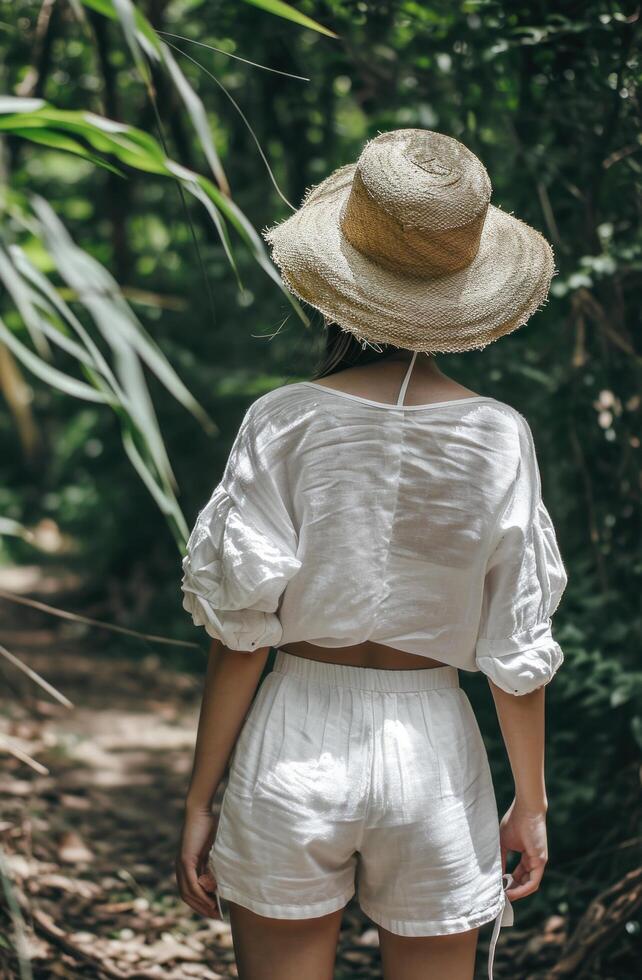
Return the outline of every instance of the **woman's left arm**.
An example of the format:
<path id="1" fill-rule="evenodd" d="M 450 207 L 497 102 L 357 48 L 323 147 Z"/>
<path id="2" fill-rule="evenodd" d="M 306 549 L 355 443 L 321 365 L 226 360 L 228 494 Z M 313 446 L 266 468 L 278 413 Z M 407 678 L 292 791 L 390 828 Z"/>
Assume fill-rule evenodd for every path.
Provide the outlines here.
<path id="1" fill-rule="evenodd" d="M 546 823 L 548 803 L 545 781 L 545 685 L 521 696 L 510 694 L 489 680 L 489 684 L 494 701 L 501 731 L 513 776 L 515 789 L 514 800 L 500 822 L 500 833 L 502 872 L 506 872 L 506 854 L 510 850 L 521 854 L 520 862 L 511 872 L 515 883 L 507 892 L 508 899 L 512 901 L 520 899 L 538 890 L 548 861 L 548 849 Z"/>
<path id="2" fill-rule="evenodd" d="M 210 648 L 199 719 L 192 771 L 186 798 L 184 819 L 176 865 L 177 880 L 181 897 L 193 910 L 210 917 L 217 917 L 217 907 L 199 880 L 200 876 L 207 875 L 207 857 L 215 835 L 215 819 L 210 809 L 251 703 L 271 648 L 265 647 L 251 652 L 230 650 L 218 640 L 213 640 Z M 205 881 L 209 890 L 216 886 L 210 875 Z"/>

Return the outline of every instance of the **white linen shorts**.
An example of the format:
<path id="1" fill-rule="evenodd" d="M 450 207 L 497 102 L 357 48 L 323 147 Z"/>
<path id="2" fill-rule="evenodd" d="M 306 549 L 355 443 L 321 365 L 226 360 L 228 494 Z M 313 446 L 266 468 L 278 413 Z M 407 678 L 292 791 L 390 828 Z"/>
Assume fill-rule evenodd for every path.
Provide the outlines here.
<path id="1" fill-rule="evenodd" d="M 267 917 L 299 919 L 325 915 L 344 906 L 355 894 L 365 915 L 391 932 L 410 937 L 450 934 L 469 930 L 495 919 L 497 928 L 508 922 L 501 861 L 498 814 L 489 762 L 476 717 L 454 667 L 396 670 L 364 668 L 308 660 L 278 649 L 273 670 L 265 678 L 251 706 L 230 759 L 229 776 L 208 864 L 217 881 L 219 896 Z"/>

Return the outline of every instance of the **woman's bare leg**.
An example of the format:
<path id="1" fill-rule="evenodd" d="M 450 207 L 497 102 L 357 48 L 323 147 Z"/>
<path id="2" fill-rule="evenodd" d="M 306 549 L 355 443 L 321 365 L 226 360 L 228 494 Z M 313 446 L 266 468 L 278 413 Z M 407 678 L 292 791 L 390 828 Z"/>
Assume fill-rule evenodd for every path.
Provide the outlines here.
<path id="1" fill-rule="evenodd" d="M 332 980 L 334 971 L 343 908 L 326 915 L 313 918 L 293 920 L 278 919 L 262 916 L 230 901 L 230 920 L 239 980 Z"/>
<path id="2" fill-rule="evenodd" d="M 382 927 L 378 926 L 384 980 L 441 980 L 446 977 L 450 980 L 473 980 L 479 928 L 451 935 L 420 937 L 405 937 L 394 934 Z"/>

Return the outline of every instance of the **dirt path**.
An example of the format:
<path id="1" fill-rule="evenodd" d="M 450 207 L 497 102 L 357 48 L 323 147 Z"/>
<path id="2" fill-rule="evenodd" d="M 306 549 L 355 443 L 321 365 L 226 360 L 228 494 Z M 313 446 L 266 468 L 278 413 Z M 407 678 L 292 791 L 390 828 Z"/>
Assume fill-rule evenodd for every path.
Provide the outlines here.
<path id="1" fill-rule="evenodd" d="M 201 686 L 201 676 L 169 668 L 160 645 L 142 660 L 123 656 L 125 646 L 105 631 L 79 626 L 0 599 L 0 645 L 43 676 L 73 703 L 70 709 L 58 703 L 0 655 L 0 760 L 0 940 L 0 980 L 67 978 L 86 980 L 176 980 L 230 978 L 237 976 L 230 929 L 227 923 L 198 916 L 177 897 L 173 865 L 185 789 L 191 764 Z M 568 940 L 566 919 L 552 913 L 539 932 L 515 926 L 502 932 L 495 962 L 495 980 L 518 976 L 523 980 L 576 976 L 574 969 L 550 970 Z M 378 980 L 381 976 L 377 931 L 352 899 L 345 909 L 334 980 Z M 64 609 L 78 608 L 99 618 L 105 613 L 90 611 L 77 594 L 78 583 L 64 573 L 34 569 L 0 570 L 0 589 L 37 598 Z M 486 979 L 486 960 L 491 925 L 481 928 L 476 977 Z M 9 740 L 14 750 L 36 760 L 41 772 L 6 751 Z M 22 970 L 15 956 L 15 921 L 24 950 Z M 597 965 L 580 973 L 587 980 L 607 980 Z M 598 901 L 587 922 L 603 920 L 604 910 Z M 571 940 L 566 967 L 578 953 Z M 638 974 L 624 967 L 617 980 Z"/>
<path id="2" fill-rule="evenodd" d="M 229 925 L 194 914 L 176 895 L 173 864 L 183 796 L 190 767 L 200 693 L 200 678 L 165 668 L 156 654 L 136 663 L 101 651 L 102 636 L 0 599 L 0 643 L 72 700 L 72 709 L 58 704 L 0 657 L 0 681 L 5 692 L 0 735 L 49 770 L 44 775 L 2 751 L 0 838 L 13 889 L 23 908 L 33 977 L 112 978 L 161 978 L 172 980 L 237 976 Z M 353 901 L 345 912 L 336 972 L 337 979 L 380 976 L 377 934 Z M 60 594 L 53 580 L 37 578 L 38 599 L 63 608 L 72 608 L 73 597 Z M 5 977 L 21 976 L 10 950 L 0 939 L 0 970 Z M 0 936 L 12 934 L 7 909 L 0 912 Z M 16 592 L 16 582 L 0 574 L 0 587 Z"/>

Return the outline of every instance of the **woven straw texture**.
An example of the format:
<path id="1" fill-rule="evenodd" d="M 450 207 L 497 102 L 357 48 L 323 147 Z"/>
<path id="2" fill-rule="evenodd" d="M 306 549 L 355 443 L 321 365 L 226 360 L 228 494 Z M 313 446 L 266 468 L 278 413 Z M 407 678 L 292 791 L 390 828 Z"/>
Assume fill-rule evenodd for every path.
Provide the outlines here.
<path id="1" fill-rule="evenodd" d="M 272 248 L 272 257 L 290 291 L 364 343 L 386 343 L 415 351 L 456 352 L 480 348 L 523 325 L 546 302 L 555 268 L 553 249 L 542 235 L 526 223 L 490 204 L 492 188 L 487 172 L 477 157 L 456 139 L 429 130 L 403 129 L 380 134 L 366 144 L 357 162 L 339 168 L 319 184 L 308 189 L 297 212 L 261 233 Z"/>

